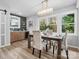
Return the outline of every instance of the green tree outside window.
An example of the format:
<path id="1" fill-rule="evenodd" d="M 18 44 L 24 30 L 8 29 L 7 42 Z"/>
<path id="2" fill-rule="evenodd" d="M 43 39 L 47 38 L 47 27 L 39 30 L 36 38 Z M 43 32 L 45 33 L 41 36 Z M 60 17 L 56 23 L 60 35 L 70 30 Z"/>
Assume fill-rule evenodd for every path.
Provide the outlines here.
<path id="1" fill-rule="evenodd" d="M 53 31 L 53 32 L 57 32 L 57 26 L 56 21 L 56 17 L 51 17 L 48 25 L 49 29 Z"/>
<path id="2" fill-rule="evenodd" d="M 65 16 L 64 15 L 62 22 L 63 23 L 62 26 L 62 32 L 68 31 L 70 33 L 74 33 L 74 14 L 69 14 Z"/>
<path id="3" fill-rule="evenodd" d="M 47 28 L 45 19 L 44 19 L 40 21 L 40 30 L 43 31 L 47 29 L 45 28 Z"/>

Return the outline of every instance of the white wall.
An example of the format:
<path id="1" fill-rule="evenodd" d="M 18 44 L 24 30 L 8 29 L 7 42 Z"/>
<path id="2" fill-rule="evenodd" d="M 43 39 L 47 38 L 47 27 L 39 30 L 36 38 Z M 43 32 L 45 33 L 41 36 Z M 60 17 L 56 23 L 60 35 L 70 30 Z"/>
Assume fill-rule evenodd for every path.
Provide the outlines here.
<path id="1" fill-rule="evenodd" d="M 31 17 L 27 17 L 27 30 L 31 32 L 31 31 L 35 30 L 39 30 L 39 17 L 37 16 L 33 16 Z M 33 22 L 33 26 L 31 27 L 29 27 L 29 21 L 32 21 Z"/>
<path id="2" fill-rule="evenodd" d="M 79 0 L 77 0 L 77 4 L 76 7 L 79 8 Z"/>
<path id="3" fill-rule="evenodd" d="M 7 12 L 6 17 L 6 21 L 7 19 L 6 24 L 6 46 L 10 45 L 10 12 Z"/>
<path id="4" fill-rule="evenodd" d="M 78 48 L 79 46 L 79 7 L 77 10 L 77 17 L 78 15 L 77 19 L 77 23 L 78 27 L 77 26 L 78 33 L 77 31 L 78 37 Z"/>

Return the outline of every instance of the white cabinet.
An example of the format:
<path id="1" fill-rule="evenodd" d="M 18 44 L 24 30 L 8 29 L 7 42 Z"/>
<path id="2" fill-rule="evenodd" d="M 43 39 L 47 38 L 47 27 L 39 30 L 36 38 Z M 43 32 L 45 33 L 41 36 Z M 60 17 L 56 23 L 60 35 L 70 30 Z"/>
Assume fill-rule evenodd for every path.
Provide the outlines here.
<path id="1" fill-rule="evenodd" d="M 0 11 L 0 47 L 3 47 L 7 45 L 6 43 L 7 39 L 6 37 L 9 35 L 6 33 L 7 24 L 6 26 L 6 21 L 8 21 L 8 19 L 6 19 L 6 16 L 4 12 Z"/>

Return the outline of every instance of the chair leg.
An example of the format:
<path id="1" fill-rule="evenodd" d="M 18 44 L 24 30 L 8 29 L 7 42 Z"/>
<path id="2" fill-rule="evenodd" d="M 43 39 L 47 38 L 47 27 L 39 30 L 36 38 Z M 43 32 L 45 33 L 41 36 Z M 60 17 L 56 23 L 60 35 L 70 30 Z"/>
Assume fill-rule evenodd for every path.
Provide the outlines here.
<path id="1" fill-rule="evenodd" d="M 54 47 L 56 46 L 53 46 L 53 55 L 54 53 Z"/>
<path id="2" fill-rule="evenodd" d="M 68 54 L 68 50 L 66 50 L 67 59 L 69 59 Z"/>
<path id="3" fill-rule="evenodd" d="M 32 54 L 34 54 L 34 52 L 35 48 L 33 48 Z"/>
<path id="4" fill-rule="evenodd" d="M 49 48 L 51 48 L 51 41 L 49 41 Z"/>
<path id="5" fill-rule="evenodd" d="M 39 50 L 39 58 L 41 58 L 41 50 Z"/>
<path id="6" fill-rule="evenodd" d="M 46 52 L 48 52 L 48 48 L 46 43 Z"/>

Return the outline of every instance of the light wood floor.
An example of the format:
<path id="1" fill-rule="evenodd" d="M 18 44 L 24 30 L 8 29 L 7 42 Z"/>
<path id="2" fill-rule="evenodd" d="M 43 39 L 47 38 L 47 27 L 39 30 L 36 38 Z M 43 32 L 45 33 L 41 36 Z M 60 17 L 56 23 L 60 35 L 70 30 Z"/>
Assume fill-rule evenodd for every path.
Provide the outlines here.
<path id="1" fill-rule="evenodd" d="M 27 41 L 25 40 L 21 41 L 19 41 L 14 43 L 10 46 L 5 47 L 0 49 L 0 59 L 39 59 L 38 56 L 38 51 L 36 49 L 35 54 L 36 55 L 32 55 L 32 49 L 28 49 L 27 46 Z M 41 59 L 57 59 L 57 54 L 55 52 L 55 55 L 53 55 L 52 50 L 52 48 L 47 54 L 44 50 L 42 53 L 42 55 Z M 69 51 L 69 59 L 79 59 L 79 52 L 74 51 L 70 50 Z M 66 56 L 64 51 L 62 51 L 62 59 L 66 59 Z"/>

